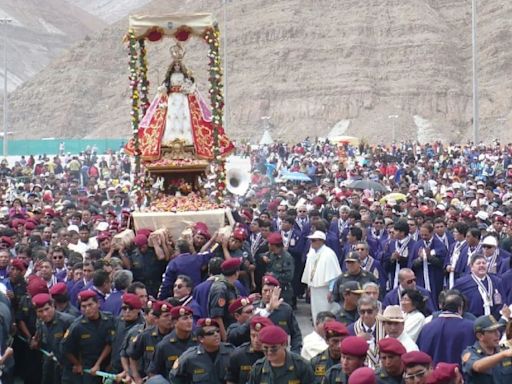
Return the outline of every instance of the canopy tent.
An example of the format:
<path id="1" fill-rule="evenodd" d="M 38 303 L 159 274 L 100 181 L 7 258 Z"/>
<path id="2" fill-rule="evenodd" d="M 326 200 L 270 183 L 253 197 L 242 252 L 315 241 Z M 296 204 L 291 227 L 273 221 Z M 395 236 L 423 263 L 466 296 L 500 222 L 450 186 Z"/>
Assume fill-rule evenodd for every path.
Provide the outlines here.
<path id="1" fill-rule="evenodd" d="M 274 143 L 274 142 L 271 136 L 269 131 L 267 130 L 265 130 L 261 139 L 259 143 L 261 145 L 269 145 Z"/>
<path id="2" fill-rule="evenodd" d="M 152 41 L 160 40 L 163 36 L 174 37 L 181 41 L 180 36 L 181 33 L 185 34 L 187 33 L 201 36 L 206 30 L 213 27 L 215 22 L 211 13 L 199 13 L 197 14 L 176 14 L 155 16 L 131 15 L 129 18 L 129 27 L 133 32 L 136 40 L 147 38 Z"/>

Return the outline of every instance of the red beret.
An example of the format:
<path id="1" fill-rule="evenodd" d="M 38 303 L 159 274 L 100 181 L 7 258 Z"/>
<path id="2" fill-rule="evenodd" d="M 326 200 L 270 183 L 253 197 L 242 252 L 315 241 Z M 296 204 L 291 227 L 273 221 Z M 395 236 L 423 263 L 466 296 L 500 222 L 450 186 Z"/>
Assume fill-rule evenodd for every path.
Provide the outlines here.
<path id="1" fill-rule="evenodd" d="M 312 200 L 312 203 L 316 205 L 322 205 L 324 203 L 324 199 L 323 198 L 319 196 L 315 196 Z"/>
<path id="2" fill-rule="evenodd" d="M 14 242 L 13 241 L 10 237 L 6 236 L 2 236 L 0 239 L 0 242 L 3 243 L 4 243 L 10 248 L 14 246 Z"/>
<path id="3" fill-rule="evenodd" d="M 250 298 L 244 297 L 240 297 L 237 299 L 229 305 L 228 309 L 229 313 L 233 314 L 234 313 L 244 307 L 252 304 L 252 300 Z"/>
<path id="4" fill-rule="evenodd" d="M 367 342 L 364 338 L 357 336 L 348 336 L 341 341 L 340 345 L 340 349 L 343 354 L 347 355 L 363 357 L 366 356 L 369 347 Z"/>
<path id="5" fill-rule="evenodd" d="M 110 215 L 115 217 L 117 216 L 116 212 L 112 210 L 108 210 L 106 213 L 106 215 Z"/>
<path id="6" fill-rule="evenodd" d="M 505 224 L 506 222 L 506 221 L 505 217 L 498 215 L 496 216 L 495 216 L 494 220 L 495 222 L 499 222 Z"/>
<path id="7" fill-rule="evenodd" d="M 209 232 L 209 229 L 207 224 L 203 222 L 196 222 L 193 227 L 194 231 L 198 231 Z"/>
<path id="8" fill-rule="evenodd" d="M 202 318 L 197 321 L 196 326 L 202 328 L 208 326 L 220 327 L 217 321 L 213 319 L 209 318 Z"/>
<path id="9" fill-rule="evenodd" d="M 379 351 L 381 352 L 388 353 L 401 356 L 407 352 L 405 348 L 401 342 L 394 338 L 388 337 L 389 338 L 384 338 L 379 341 L 378 343 Z"/>
<path id="10" fill-rule="evenodd" d="M 19 269 L 20 271 L 24 271 L 27 269 L 27 265 L 24 260 L 16 258 L 11 261 L 11 267 Z"/>
<path id="11" fill-rule="evenodd" d="M 24 229 L 30 230 L 34 230 L 36 227 L 36 225 L 31 221 L 27 221 L 24 226 L 26 228 Z"/>
<path id="12" fill-rule="evenodd" d="M 134 243 L 137 247 L 144 246 L 148 244 L 148 238 L 145 236 L 141 234 L 138 234 L 135 236 Z"/>
<path id="13" fill-rule="evenodd" d="M 402 361 L 406 366 L 415 365 L 430 365 L 432 362 L 432 358 L 427 354 L 423 352 L 419 351 L 412 351 L 406 353 L 401 356 Z"/>
<path id="14" fill-rule="evenodd" d="M 458 369 L 458 364 L 453 364 L 442 362 L 437 364 L 434 370 L 431 374 L 427 379 L 427 383 L 436 384 L 448 384 L 452 383 L 455 378 L 457 377 L 456 372 L 457 367 Z"/>
<path id="15" fill-rule="evenodd" d="M 96 236 L 96 240 L 99 242 L 101 242 L 105 240 L 111 238 L 110 233 L 106 232 L 101 232 Z"/>
<path id="16" fill-rule="evenodd" d="M 31 297 L 33 297 L 38 294 L 41 293 L 49 293 L 49 292 L 46 281 L 45 281 L 41 278 L 37 276 L 31 279 L 30 279 L 27 285 L 27 291 Z"/>
<path id="17" fill-rule="evenodd" d="M 171 309 L 171 315 L 172 319 L 177 319 L 182 316 L 189 315 L 193 315 L 193 311 L 190 307 L 184 306 L 176 306 Z"/>
<path id="18" fill-rule="evenodd" d="M 45 293 L 40 293 L 32 297 L 32 303 L 35 308 L 41 308 L 47 304 L 47 303 L 51 303 L 52 298 L 51 297 L 49 294 Z"/>
<path id="19" fill-rule="evenodd" d="M 152 302 L 152 312 L 160 314 L 166 312 L 170 312 L 173 307 L 172 306 L 169 302 L 165 301 L 157 301 L 159 300 Z"/>
<path id="20" fill-rule="evenodd" d="M 259 332 L 262 328 L 275 325 L 274 324 L 269 318 L 261 316 L 253 316 L 250 322 L 250 328 Z"/>
<path id="21" fill-rule="evenodd" d="M 246 217 L 248 221 L 252 221 L 253 220 L 253 216 L 252 212 L 248 209 L 243 209 L 241 212 L 242 215 Z"/>
<path id="22" fill-rule="evenodd" d="M 268 234 L 267 238 L 268 244 L 274 244 L 272 245 L 282 244 L 283 242 L 283 240 L 281 234 L 278 232 L 273 232 L 269 234 Z"/>
<path id="23" fill-rule="evenodd" d="M 233 232 L 232 234 L 233 238 L 234 238 L 241 241 L 245 241 L 246 237 L 246 233 L 245 233 L 244 229 L 240 228 L 236 228 Z"/>
<path id="24" fill-rule="evenodd" d="M 21 219 L 13 219 L 11 223 L 12 228 L 16 228 L 21 225 L 23 225 L 25 224 L 25 220 Z"/>
<path id="25" fill-rule="evenodd" d="M 268 274 L 263 276 L 262 281 L 264 285 L 280 286 L 280 285 L 279 281 L 273 276 Z"/>
<path id="26" fill-rule="evenodd" d="M 55 211 L 51 208 L 46 208 L 43 210 L 43 214 L 46 216 L 55 217 Z"/>
<path id="27" fill-rule="evenodd" d="M 327 339 L 331 337 L 345 336 L 349 336 L 349 333 L 347 328 L 346 325 L 340 322 L 336 321 L 329 321 L 324 324 L 324 326 L 325 334 Z"/>
<path id="28" fill-rule="evenodd" d="M 122 300 L 123 304 L 127 305 L 133 309 L 141 309 L 142 307 L 142 303 L 137 295 L 132 293 L 124 293 L 122 297 Z"/>
<path id="29" fill-rule="evenodd" d="M 78 295 L 78 298 L 79 302 L 86 301 L 92 298 L 97 298 L 97 293 L 92 290 L 88 289 L 88 290 L 81 291 Z"/>
<path id="30" fill-rule="evenodd" d="M 348 380 L 348 384 L 375 384 L 377 383 L 376 379 L 375 372 L 374 370 L 368 367 L 362 367 L 353 371 Z"/>
<path id="31" fill-rule="evenodd" d="M 196 232 L 196 235 L 200 235 L 204 237 L 208 240 L 211 238 L 211 234 L 206 230 L 202 229 L 198 229 Z"/>
<path id="32" fill-rule="evenodd" d="M 66 295 L 67 293 L 67 286 L 65 283 L 61 282 L 59 282 L 51 287 L 49 291 L 50 295 Z"/>
<path id="33" fill-rule="evenodd" d="M 242 262 L 242 259 L 238 257 L 234 257 L 232 258 L 224 261 L 221 265 L 221 270 L 223 274 L 232 274 L 236 272 L 239 268 Z"/>
<path id="34" fill-rule="evenodd" d="M 259 334 L 259 339 L 261 343 L 271 345 L 276 345 L 285 344 L 288 340 L 288 335 L 281 327 L 273 325 L 264 327 Z"/>

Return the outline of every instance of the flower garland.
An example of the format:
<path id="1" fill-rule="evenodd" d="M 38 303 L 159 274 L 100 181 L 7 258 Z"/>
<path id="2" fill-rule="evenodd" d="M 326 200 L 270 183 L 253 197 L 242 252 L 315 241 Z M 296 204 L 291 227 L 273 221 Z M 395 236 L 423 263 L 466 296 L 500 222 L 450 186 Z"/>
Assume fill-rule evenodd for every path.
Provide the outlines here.
<path id="1" fill-rule="evenodd" d="M 138 55 L 136 45 L 137 41 L 133 29 L 130 29 L 128 33 L 129 41 L 128 45 L 129 51 L 129 68 L 130 72 L 129 77 L 131 93 L 132 107 L 130 114 L 131 114 L 131 127 L 134 140 L 135 158 L 135 178 L 139 178 L 140 168 L 140 153 L 138 132 L 139 124 L 139 99 L 138 82 L 137 59 Z"/>
<path id="2" fill-rule="evenodd" d="M 226 184 L 226 175 L 224 162 L 220 154 L 219 134 L 219 130 L 222 126 L 223 118 L 224 99 L 223 95 L 222 72 L 221 58 L 219 50 L 220 42 L 220 30 L 216 23 L 213 28 L 209 28 L 204 35 L 204 40 L 209 44 L 209 76 L 210 90 L 209 90 L 212 109 L 213 146 L 213 150 L 216 172 L 217 176 L 215 181 L 217 188 L 215 197 L 218 202 L 222 201 L 223 196 L 227 195 Z"/>
<path id="3" fill-rule="evenodd" d="M 143 117 L 148 109 L 150 104 L 148 95 L 149 89 L 149 81 L 147 75 L 148 72 L 147 61 L 145 43 L 144 39 L 139 39 L 139 46 L 140 50 L 139 61 L 139 67 L 140 89 L 140 97 L 141 117 Z"/>

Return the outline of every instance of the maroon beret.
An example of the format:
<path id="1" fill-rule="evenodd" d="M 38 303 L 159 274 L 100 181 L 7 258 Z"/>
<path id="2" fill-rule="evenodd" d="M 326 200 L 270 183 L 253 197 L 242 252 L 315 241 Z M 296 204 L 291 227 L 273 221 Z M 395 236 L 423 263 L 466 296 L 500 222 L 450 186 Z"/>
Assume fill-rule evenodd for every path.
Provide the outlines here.
<path id="1" fill-rule="evenodd" d="M 209 232 L 209 229 L 207 224 L 203 222 L 196 222 L 193 227 L 194 232 L 195 231 L 198 231 Z"/>
<path id="2" fill-rule="evenodd" d="M 250 328 L 254 330 L 259 331 L 263 328 L 274 325 L 272 321 L 269 318 L 261 316 L 255 316 L 251 318 L 250 324 Z"/>
<path id="3" fill-rule="evenodd" d="M 141 309 L 142 307 L 142 303 L 137 295 L 132 293 L 124 293 L 122 297 L 122 300 L 123 304 L 127 305 L 133 309 Z"/>
<path id="4" fill-rule="evenodd" d="M 45 208 L 43 211 L 43 213 L 46 217 L 46 215 L 52 217 L 52 218 L 55 217 L 55 213 L 54 209 L 50 208 Z"/>
<path id="5" fill-rule="evenodd" d="M 38 294 L 41 293 L 49 293 L 49 292 L 46 281 L 45 281 L 41 278 L 37 276 L 31 279 L 30 279 L 27 285 L 27 291 L 31 297 L 33 297 Z"/>
<path id="6" fill-rule="evenodd" d="M 320 196 L 316 196 L 312 199 L 312 203 L 316 205 L 322 205 L 324 203 L 324 199 Z"/>
<path id="7" fill-rule="evenodd" d="M 25 224 L 25 220 L 21 219 L 13 219 L 11 223 L 12 228 L 16 229 L 18 226 L 23 225 Z"/>
<path id="8" fill-rule="evenodd" d="M 148 244 L 148 239 L 145 235 L 139 234 L 137 234 L 134 239 L 134 244 L 139 247 L 142 246 L 144 246 Z"/>
<path id="9" fill-rule="evenodd" d="M 63 282 L 59 282 L 51 287 L 49 291 L 50 295 L 65 295 L 68 293 L 67 290 L 67 285 Z"/>
<path id="10" fill-rule="evenodd" d="M 280 285 L 279 281 L 273 276 L 268 274 L 263 276 L 262 281 L 264 285 L 280 286 Z"/>
<path id="11" fill-rule="evenodd" d="M 4 243 L 10 248 L 14 246 L 14 242 L 10 237 L 6 236 L 2 236 L 0 239 L 0 242 L 3 243 Z"/>
<path id="12" fill-rule="evenodd" d="M 459 366 L 457 364 L 453 364 L 442 362 L 437 364 L 434 370 L 428 378 L 427 382 L 434 384 L 448 384 L 453 382 L 453 380 L 457 377 L 456 370 Z"/>
<path id="13" fill-rule="evenodd" d="M 244 229 L 240 228 L 237 228 L 233 231 L 232 236 L 232 237 L 236 239 L 241 241 L 245 241 L 246 237 L 246 233 Z"/>
<path id="14" fill-rule="evenodd" d="M 336 321 L 329 321 L 325 323 L 324 322 L 324 327 L 326 338 L 344 336 L 349 336 L 349 333 L 347 328 L 346 325 L 340 322 Z"/>
<path id="15" fill-rule="evenodd" d="M 379 351 L 381 352 L 393 354 L 401 356 L 407 352 L 405 348 L 402 343 L 398 340 L 394 338 L 388 337 L 389 338 L 384 338 L 379 341 L 378 343 Z"/>
<path id="16" fill-rule="evenodd" d="M 238 257 L 234 257 L 232 258 L 224 261 L 221 265 L 221 270 L 223 274 L 232 274 L 236 272 L 239 268 L 242 262 L 242 259 Z"/>
<path id="17" fill-rule="evenodd" d="M 343 354 L 347 355 L 363 357 L 366 356 L 369 347 L 367 342 L 364 338 L 357 336 L 348 336 L 341 341 L 340 345 L 340 349 Z"/>
<path id="18" fill-rule="evenodd" d="M 105 240 L 111 238 L 110 233 L 106 232 L 101 232 L 96 236 L 96 240 L 99 242 L 101 242 Z"/>
<path id="19" fill-rule="evenodd" d="M 244 297 L 239 297 L 233 302 L 229 305 L 228 309 L 229 313 L 233 314 L 234 313 L 244 307 L 252 304 L 252 300 L 250 298 Z"/>
<path id="20" fill-rule="evenodd" d="M 190 307 L 184 306 L 176 306 L 171 309 L 171 315 L 172 319 L 177 319 L 182 316 L 189 315 L 193 315 L 193 311 Z"/>
<path id="21" fill-rule="evenodd" d="M 24 229 L 30 230 L 34 230 L 36 227 L 36 225 L 31 221 L 27 221 L 24 226 L 26 228 Z"/>
<path id="22" fill-rule="evenodd" d="M 377 383 L 375 374 L 374 370 L 368 367 L 362 367 L 353 371 L 348 380 L 348 384 L 375 384 Z"/>
<path id="23" fill-rule="evenodd" d="M 285 344 L 288 340 L 288 335 L 280 326 L 271 325 L 263 328 L 259 333 L 259 339 L 261 343 L 271 345 L 278 345 Z"/>
<path id="24" fill-rule="evenodd" d="M 47 304 L 47 303 L 51 303 L 52 298 L 51 297 L 49 294 L 45 293 L 40 293 L 32 297 L 32 303 L 35 308 L 41 308 Z"/>
<path id="25" fill-rule="evenodd" d="M 196 235 L 200 235 L 204 237 L 208 240 L 211 238 L 211 235 L 207 229 L 208 228 L 204 228 L 200 227 L 201 228 L 197 228 L 195 232 Z"/>
<path id="26" fill-rule="evenodd" d="M 196 326 L 202 328 L 208 326 L 210 326 L 219 327 L 219 323 L 215 320 L 210 318 L 202 318 L 197 321 Z"/>
<path id="27" fill-rule="evenodd" d="M 494 218 L 495 223 L 496 222 L 499 222 L 505 224 L 506 222 L 506 221 L 505 217 L 498 215 L 497 214 Z"/>
<path id="28" fill-rule="evenodd" d="M 273 232 L 269 234 L 268 234 L 267 238 L 268 244 L 274 244 L 272 245 L 282 244 L 283 242 L 283 240 L 281 234 L 278 232 Z"/>
<path id="29" fill-rule="evenodd" d="M 432 362 L 432 358 L 427 354 L 423 352 L 419 351 L 412 351 L 406 353 L 401 356 L 402 361 L 406 366 L 415 365 L 430 365 Z"/>
<path id="30" fill-rule="evenodd" d="M 160 314 L 166 312 L 170 312 L 173 307 L 172 306 L 169 302 L 157 300 L 152 303 L 152 309 L 153 313 L 157 313 Z"/>
<path id="31" fill-rule="evenodd" d="M 78 300 L 81 301 L 79 302 L 86 301 L 92 298 L 96 298 L 97 296 L 96 292 L 90 289 L 82 291 L 78 294 Z"/>
<path id="32" fill-rule="evenodd" d="M 19 269 L 20 271 L 24 271 L 27 269 L 27 265 L 25 261 L 21 259 L 17 258 L 11 261 L 11 267 Z"/>

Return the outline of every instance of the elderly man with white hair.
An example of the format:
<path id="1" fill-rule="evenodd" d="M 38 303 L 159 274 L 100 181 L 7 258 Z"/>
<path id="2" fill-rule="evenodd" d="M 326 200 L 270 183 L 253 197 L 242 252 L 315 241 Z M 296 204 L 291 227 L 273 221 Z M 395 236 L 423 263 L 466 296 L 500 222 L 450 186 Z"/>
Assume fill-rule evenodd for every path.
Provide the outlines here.
<path id="1" fill-rule="evenodd" d="M 341 269 L 336 255 L 332 249 L 325 245 L 326 235 L 320 231 L 316 231 L 311 235 L 307 237 L 311 240 L 311 247 L 307 255 L 305 268 L 302 277 L 302 283 L 307 284 L 310 289 L 312 318 L 316 319 L 318 312 L 327 311 L 331 310 L 331 303 L 328 302 L 327 297 L 330 291 L 330 288 L 341 274 Z"/>

